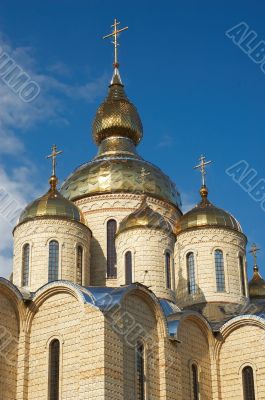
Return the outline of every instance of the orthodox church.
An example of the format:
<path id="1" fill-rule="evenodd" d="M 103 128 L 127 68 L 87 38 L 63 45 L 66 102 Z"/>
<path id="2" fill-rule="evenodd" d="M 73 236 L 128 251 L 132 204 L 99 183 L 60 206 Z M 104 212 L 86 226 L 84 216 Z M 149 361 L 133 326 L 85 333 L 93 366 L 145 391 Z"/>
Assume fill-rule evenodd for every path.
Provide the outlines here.
<path id="1" fill-rule="evenodd" d="M 265 282 L 260 275 L 256 260 L 257 247 L 252 247 L 255 262 L 253 279 L 248 283 L 246 267 L 246 252 L 247 238 L 238 221 L 228 212 L 211 203 L 205 180 L 207 160 L 202 155 L 199 166 L 203 177 L 198 203 L 192 210 L 182 215 L 180 196 L 173 182 L 157 167 L 138 154 L 137 147 L 143 136 L 143 128 L 137 109 L 127 96 L 120 76 L 117 55 L 117 36 L 122 30 L 115 19 L 112 33 L 107 37 L 114 37 L 115 58 L 114 69 L 107 96 L 97 110 L 91 131 L 99 152 L 92 160 L 77 168 L 65 181 L 59 191 L 56 173 L 56 156 L 60 153 L 54 145 L 52 153 L 53 170 L 47 193 L 30 204 L 23 211 L 13 232 L 14 238 L 13 274 L 10 280 L 0 278 L 1 319 L 0 332 L 0 400 L 260 400 L 265 399 Z"/>

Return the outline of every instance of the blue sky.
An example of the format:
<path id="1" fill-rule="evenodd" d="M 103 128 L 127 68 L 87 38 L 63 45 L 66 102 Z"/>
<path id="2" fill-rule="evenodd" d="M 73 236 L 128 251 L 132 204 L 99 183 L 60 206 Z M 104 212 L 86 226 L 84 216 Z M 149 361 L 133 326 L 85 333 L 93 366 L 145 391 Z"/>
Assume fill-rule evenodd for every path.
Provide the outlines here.
<path id="1" fill-rule="evenodd" d="M 188 0 L 184 2 L 170 0 L 149 2 L 136 0 L 132 2 L 99 0 L 81 1 L 13 1 L 2 0 L 0 20 L 0 45 L 40 86 L 40 94 L 34 102 L 25 104 L 0 80 L 0 185 L 20 204 L 24 204 L 46 190 L 50 167 L 45 157 L 54 141 L 64 152 L 57 170 L 61 181 L 76 167 L 94 156 L 96 150 L 91 137 L 91 123 L 97 107 L 106 94 L 107 85 L 112 73 L 112 46 L 100 38 L 108 32 L 115 16 L 124 25 L 129 25 L 129 30 L 122 35 L 120 53 L 121 74 L 129 98 L 136 104 L 144 126 L 144 139 L 138 150 L 148 160 L 161 167 L 177 183 L 186 209 L 197 202 L 200 179 L 193 167 L 201 153 L 214 160 L 207 177 L 211 200 L 217 205 L 231 212 L 241 223 L 250 243 L 254 241 L 262 248 L 259 258 L 260 268 L 265 275 L 265 241 L 264 228 L 265 212 L 257 201 L 224 171 L 232 165 L 244 159 L 255 172 L 257 180 L 265 178 L 264 157 L 265 138 L 264 134 L 265 74 L 258 65 L 226 36 L 225 32 L 242 21 L 257 33 L 258 40 L 265 40 L 265 5 L 260 1 L 202 1 Z M 0 233 L 4 238 L 0 246 L 0 273 L 6 275 L 10 272 L 11 240 L 11 226 L 2 218 Z"/>

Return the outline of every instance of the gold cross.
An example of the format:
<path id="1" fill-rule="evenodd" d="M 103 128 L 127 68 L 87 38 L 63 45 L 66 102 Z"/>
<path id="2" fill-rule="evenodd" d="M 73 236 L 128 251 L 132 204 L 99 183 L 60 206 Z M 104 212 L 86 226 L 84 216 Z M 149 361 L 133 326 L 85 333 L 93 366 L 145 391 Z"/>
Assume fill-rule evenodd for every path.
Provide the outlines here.
<path id="1" fill-rule="evenodd" d="M 200 164 L 194 167 L 194 169 L 200 169 L 202 176 L 202 186 L 205 186 L 206 166 L 212 163 L 212 161 L 206 161 L 206 157 L 203 155 L 201 155 L 200 160 L 199 158 Z"/>
<path id="2" fill-rule="evenodd" d="M 114 68 L 119 68 L 118 57 L 118 45 L 119 47 L 118 39 L 119 33 L 120 33 L 128 29 L 128 26 L 124 27 L 125 28 L 117 29 L 117 28 L 120 23 L 120 21 L 119 23 L 115 17 L 114 22 L 114 24 L 110 26 L 113 28 L 113 32 L 112 33 L 105 36 L 102 38 L 104 39 L 112 37 L 114 37 L 114 41 L 112 42 L 114 45 Z"/>
<path id="3" fill-rule="evenodd" d="M 257 247 L 255 243 L 253 243 L 251 247 L 251 251 L 250 249 L 249 253 L 252 253 L 254 260 L 254 266 L 257 266 L 257 252 L 261 249 Z"/>
<path id="4" fill-rule="evenodd" d="M 56 174 L 56 158 L 60 153 L 61 155 L 62 151 L 57 151 L 57 147 L 58 146 L 54 145 L 52 147 L 52 153 L 45 158 L 49 159 L 52 158 L 52 175 L 55 176 Z"/>

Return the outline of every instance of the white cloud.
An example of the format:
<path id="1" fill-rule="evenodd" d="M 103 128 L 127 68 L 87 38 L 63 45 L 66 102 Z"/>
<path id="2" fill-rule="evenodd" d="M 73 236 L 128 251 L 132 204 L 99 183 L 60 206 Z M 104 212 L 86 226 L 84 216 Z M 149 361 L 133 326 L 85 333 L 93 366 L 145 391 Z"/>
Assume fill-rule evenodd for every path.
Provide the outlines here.
<path id="1" fill-rule="evenodd" d="M 23 47 L 13 48 L 5 36 L 0 31 L 0 48 L 7 53 L 9 57 L 13 59 L 17 65 L 25 71 L 29 75 L 31 80 L 35 81 L 40 86 L 40 93 L 33 102 L 29 103 L 23 102 L 18 95 L 13 92 L 1 78 L 0 81 L 0 155 L 9 153 L 13 154 L 19 147 L 20 151 L 23 147 L 23 143 L 14 133 L 15 130 L 25 131 L 39 123 L 47 120 L 68 123 L 66 116 L 68 112 L 65 107 L 65 99 L 67 98 L 89 102 L 93 102 L 98 96 L 101 96 L 106 87 L 106 76 L 104 75 L 84 84 L 66 83 L 54 76 L 51 68 L 49 74 L 41 73 L 33 56 L 34 50 L 29 47 Z M 63 63 L 57 62 L 57 73 L 61 67 L 68 68 Z M 61 73 L 60 77 L 64 77 Z"/>
<path id="2" fill-rule="evenodd" d="M 40 188 L 34 185 L 35 169 L 33 165 L 28 166 L 23 166 L 15 168 L 8 173 L 5 171 L 3 166 L 0 166 L 0 235 L 1 239 L 0 244 L 0 276 L 9 277 L 11 273 L 12 260 L 11 258 L 13 238 L 12 237 L 12 231 L 16 223 L 18 217 L 25 206 L 32 197 L 37 197 L 41 192 L 44 193 L 44 187 Z"/>
<path id="3" fill-rule="evenodd" d="M 59 61 L 58 61 L 53 64 L 48 66 L 47 69 L 50 72 L 54 73 L 58 75 L 67 77 L 71 76 L 72 72 L 70 68 L 64 63 Z"/>
<path id="4" fill-rule="evenodd" d="M 36 128 L 39 123 L 46 121 L 67 124 L 68 111 L 65 105 L 66 98 L 83 100 L 91 103 L 96 97 L 101 96 L 106 87 L 106 77 L 104 76 L 82 85 L 66 83 L 58 79 L 58 73 L 61 78 L 71 74 L 69 68 L 62 63 L 58 62 L 53 67 L 47 68 L 48 74 L 43 72 L 45 68 L 40 69 L 37 64 L 33 49 L 29 47 L 13 47 L 3 33 L 0 32 L 0 52 L 4 51 L 40 86 L 40 94 L 32 103 L 24 103 L 0 78 L 0 238 L 0 276 L 9 277 L 11 272 L 12 258 L 12 231 L 14 223 L 10 224 L 8 216 L 1 200 L 1 193 L 6 192 L 14 207 L 23 208 L 29 200 L 44 192 L 44 187 L 39 187 L 37 169 L 27 158 L 27 153 L 23 142 L 22 135 L 32 128 Z M 19 166 L 15 168 L 6 163 L 6 155 L 13 156 Z"/>

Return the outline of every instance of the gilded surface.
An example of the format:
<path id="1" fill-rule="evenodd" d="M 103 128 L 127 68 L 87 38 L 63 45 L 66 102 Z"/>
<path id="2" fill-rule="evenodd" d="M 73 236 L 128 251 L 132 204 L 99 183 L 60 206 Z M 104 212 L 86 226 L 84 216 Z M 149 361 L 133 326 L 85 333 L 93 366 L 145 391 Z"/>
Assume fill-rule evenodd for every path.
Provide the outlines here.
<path id="1" fill-rule="evenodd" d="M 153 196 L 171 203 L 179 207 L 181 206 L 180 197 L 175 185 L 171 181 L 160 169 L 149 163 L 141 159 L 119 155 L 121 156 L 107 157 L 104 159 L 96 159 L 78 168 L 65 182 L 62 187 L 61 192 L 68 199 L 73 200 L 90 195 L 102 193 L 110 193 L 125 192 L 143 194 Z M 144 168 L 148 174 L 144 180 L 141 178 L 142 168 Z"/>
<path id="2" fill-rule="evenodd" d="M 90 162 L 80 167 L 72 173 L 62 186 L 61 192 L 67 199 L 74 200 L 84 197 L 97 194 L 118 193 L 132 193 L 149 195 L 181 207 L 180 196 L 175 186 L 171 181 L 161 170 L 150 163 L 144 161 L 141 157 L 137 155 L 135 146 L 140 142 L 143 134 L 143 130 L 141 121 L 137 111 L 133 104 L 129 101 L 125 93 L 117 68 L 115 68 L 114 75 L 110 85 L 108 95 L 97 111 L 93 125 L 93 136 L 96 143 L 100 146 L 98 155 Z M 143 170 L 145 174 L 143 179 Z"/>
<path id="3" fill-rule="evenodd" d="M 73 203 L 66 199 L 56 190 L 50 189 L 45 195 L 29 204 L 22 213 L 19 219 L 19 223 L 38 217 L 49 216 L 54 216 L 63 217 L 80 222 L 84 222 L 84 219 L 82 213 Z"/>
<path id="4" fill-rule="evenodd" d="M 140 208 L 132 213 L 121 222 L 118 233 L 120 233 L 131 228 L 142 227 L 161 229 L 169 233 L 172 233 L 172 228 L 169 222 L 160 214 L 149 207 L 145 200 L 141 204 Z"/>
<path id="5" fill-rule="evenodd" d="M 257 266 L 254 268 L 254 272 L 253 277 L 249 283 L 249 296 L 253 298 L 265 298 L 265 282 L 264 280 L 259 273 L 259 270 Z"/>
<path id="6" fill-rule="evenodd" d="M 143 130 L 142 123 L 136 108 L 128 99 L 124 91 L 123 86 L 120 82 L 118 77 L 110 86 L 108 96 L 98 109 L 93 124 L 93 137 L 96 144 L 99 144 L 104 139 L 111 136 L 125 136 L 133 140 L 135 144 L 139 143 L 143 134 Z"/>
<path id="7" fill-rule="evenodd" d="M 242 229 L 238 221 L 231 215 L 225 211 L 221 209 L 216 207 L 207 200 L 202 200 L 197 206 L 187 213 L 177 222 L 176 229 L 176 233 L 179 233 L 187 229 L 199 227 L 209 226 L 213 226 L 224 227 L 236 230 L 242 233 Z"/>

